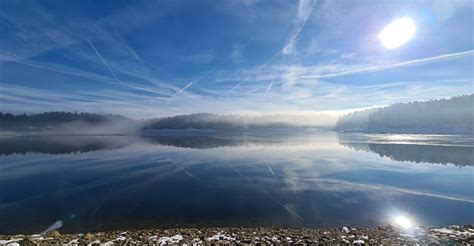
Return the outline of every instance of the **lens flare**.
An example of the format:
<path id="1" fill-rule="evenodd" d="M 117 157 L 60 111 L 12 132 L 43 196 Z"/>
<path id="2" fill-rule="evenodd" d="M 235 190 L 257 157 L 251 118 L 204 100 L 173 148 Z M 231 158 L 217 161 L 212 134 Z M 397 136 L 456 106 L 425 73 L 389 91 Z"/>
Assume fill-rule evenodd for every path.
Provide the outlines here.
<path id="1" fill-rule="evenodd" d="M 407 17 L 403 17 L 393 21 L 383 29 L 380 33 L 378 37 L 381 41 L 382 45 L 388 49 L 392 49 L 400 47 L 411 39 L 412 39 L 416 31 L 416 27 L 414 22 L 411 18 Z"/>

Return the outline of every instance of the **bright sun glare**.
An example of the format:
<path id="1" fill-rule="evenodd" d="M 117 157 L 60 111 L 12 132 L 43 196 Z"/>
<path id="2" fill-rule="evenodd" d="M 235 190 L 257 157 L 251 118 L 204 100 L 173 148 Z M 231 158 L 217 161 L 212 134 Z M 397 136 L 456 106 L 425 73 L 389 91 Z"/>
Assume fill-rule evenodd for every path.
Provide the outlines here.
<path id="1" fill-rule="evenodd" d="M 409 218 L 408 218 L 404 216 L 400 215 L 395 218 L 395 221 L 397 225 L 404 229 L 410 229 L 412 227 L 412 223 Z"/>
<path id="2" fill-rule="evenodd" d="M 381 41 L 384 46 L 388 49 L 392 49 L 397 48 L 409 41 L 411 39 L 412 39 L 416 31 L 416 27 L 414 22 L 411 18 L 407 17 L 403 17 L 393 21 L 384 28 L 380 33 L 378 37 Z"/>

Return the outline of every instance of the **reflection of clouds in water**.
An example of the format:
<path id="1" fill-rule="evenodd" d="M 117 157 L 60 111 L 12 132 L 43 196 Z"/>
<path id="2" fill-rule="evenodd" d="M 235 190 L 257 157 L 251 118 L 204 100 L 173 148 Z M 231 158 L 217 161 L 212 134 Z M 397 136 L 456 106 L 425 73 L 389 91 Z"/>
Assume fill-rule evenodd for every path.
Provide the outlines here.
<path id="1" fill-rule="evenodd" d="M 210 166 L 209 163 L 224 164 L 234 167 L 249 164 L 262 167 L 268 170 L 264 163 L 271 163 L 275 176 L 293 177 L 286 180 L 288 187 L 298 187 L 298 177 L 321 177 L 326 175 L 356 168 L 369 168 L 379 170 L 387 170 L 408 172 L 419 171 L 419 167 L 409 166 L 404 165 L 401 170 L 399 163 L 385 159 L 375 158 L 367 154 L 348 151 L 338 144 L 334 134 L 306 136 L 298 140 L 306 140 L 298 144 L 289 144 L 282 142 L 269 141 L 269 146 L 265 142 L 259 145 L 251 144 L 233 147 L 222 147 L 210 149 L 194 149 L 150 144 L 138 138 L 128 138 L 112 137 L 116 146 L 123 146 L 122 142 L 131 144 L 117 149 L 111 149 L 79 155 L 54 156 L 42 155 L 37 155 L 33 158 L 14 155 L 1 158 L 0 162 L 4 163 L 0 168 L 9 172 L 0 172 L 0 178 L 9 178 L 25 176 L 35 173 L 46 172 L 50 169 L 59 170 L 65 166 L 60 164 L 67 161 L 69 167 L 84 171 L 97 171 L 112 172 L 134 167 L 138 169 L 142 166 L 148 166 L 142 173 L 160 168 L 152 166 L 154 162 L 159 162 L 171 158 L 177 162 L 182 168 L 187 169 L 194 166 Z M 36 162 L 43 162 L 41 166 L 32 164 Z M 450 168 L 442 170 L 449 175 Z M 102 137 L 102 142 L 106 142 L 107 137 Z M 297 138 L 289 138 L 293 141 L 297 142 Z M 410 146 L 411 149 L 418 146 Z"/>
<path id="2" fill-rule="evenodd" d="M 100 207 L 93 219 L 98 219 L 109 210 L 113 201 L 129 206 L 144 206 L 149 203 L 155 209 L 166 209 L 159 199 L 164 199 L 163 193 L 175 192 L 164 197 L 172 203 L 194 204 L 195 208 L 224 206 L 213 198 L 218 197 L 235 206 L 232 211 L 242 211 L 244 206 L 253 206 L 258 199 L 260 206 L 276 206 L 275 210 L 267 209 L 269 219 L 282 214 L 281 221 L 288 221 L 288 215 L 298 215 L 308 224 L 330 216 L 342 219 L 345 215 L 358 219 L 356 214 L 334 214 L 351 206 L 369 215 L 376 206 L 385 206 L 388 202 L 405 204 L 407 198 L 412 204 L 423 203 L 436 203 L 441 209 L 447 204 L 473 204 L 468 187 L 473 183 L 468 180 L 470 167 L 457 168 L 451 165 L 412 165 L 379 157 L 371 152 L 356 152 L 339 145 L 335 134 L 308 135 L 288 138 L 290 142 L 285 142 L 286 137 L 277 138 L 244 136 L 245 141 L 214 141 L 211 148 L 190 148 L 185 139 L 167 138 L 164 146 L 158 141 L 152 142 L 139 138 L 102 137 L 101 142 L 110 142 L 119 148 L 112 147 L 80 154 L 48 155 L 43 154 L 9 155 L 0 157 L 0 188 L 27 186 L 34 182 L 43 189 L 36 189 L 8 198 L 9 194 L 0 194 L 0 216 L 15 208 L 33 209 L 35 202 L 49 200 L 53 202 L 62 197 L 81 197 L 86 203 L 76 205 L 77 209 L 88 211 L 88 216 Z M 461 191 L 451 193 L 435 188 L 444 186 Z M 370 170 L 369 175 L 379 176 L 369 180 L 359 174 Z M 359 179 L 344 180 L 343 174 Z M 193 144 L 199 144 L 199 138 L 193 138 Z M 424 181 L 430 188 L 418 186 Z M 29 181 L 33 177 L 39 177 L 44 179 Z M 106 196 L 103 203 L 96 198 Z M 242 175 L 249 181 L 242 183 Z M 217 146 L 231 142 L 230 146 Z M 110 188 L 121 181 L 114 190 Z M 77 145 L 90 142 L 84 140 Z M 51 176 L 59 179 L 51 181 Z M 48 186 L 46 181 L 55 184 Z M 448 214 L 456 215 L 454 210 Z M 395 181 L 389 179 L 396 176 Z M 412 182 L 415 177 L 418 182 Z"/>
<path id="3" fill-rule="evenodd" d="M 336 192 L 360 191 L 369 193 L 373 194 L 369 197 L 371 197 L 375 200 L 380 200 L 380 198 L 391 197 L 396 194 L 400 193 L 419 196 L 423 196 L 454 201 L 459 201 L 471 203 L 474 203 L 474 200 L 468 197 L 459 197 L 433 193 L 406 189 L 383 185 L 373 184 L 364 184 L 344 181 L 335 179 L 317 178 L 303 178 L 301 179 L 296 179 L 300 181 L 298 187 L 295 191 L 314 190 Z M 293 177 L 289 177 L 290 179 Z"/>

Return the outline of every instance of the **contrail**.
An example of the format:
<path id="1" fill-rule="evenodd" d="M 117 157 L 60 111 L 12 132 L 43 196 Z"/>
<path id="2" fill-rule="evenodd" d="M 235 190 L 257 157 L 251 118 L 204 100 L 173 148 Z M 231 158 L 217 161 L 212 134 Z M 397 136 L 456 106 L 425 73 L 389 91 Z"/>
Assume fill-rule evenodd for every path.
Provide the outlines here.
<path id="1" fill-rule="evenodd" d="M 188 171 L 183 168 L 179 165 L 175 163 L 172 159 L 168 158 L 169 162 L 170 162 L 183 172 L 188 176 L 193 179 L 197 181 L 201 181 L 198 179 Z"/>
<path id="2" fill-rule="evenodd" d="M 298 40 L 299 39 L 299 35 L 301 31 L 305 25 L 311 14 L 314 6 L 317 0 L 313 0 L 311 4 L 310 2 L 306 0 L 300 0 L 299 4 L 298 9 L 297 17 L 294 25 L 294 29 L 291 34 L 289 39 L 285 46 L 283 47 L 282 52 L 285 55 L 292 53 L 294 46 Z"/>
<path id="3" fill-rule="evenodd" d="M 297 23 L 288 41 L 282 49 L 282 50 L 278 52 L 264 63 L 256 70 L 243 79 L 238 82 L 230 91 L 231 92 L 238 88 L 242 83 L 246 81 L 254 74 L 258 72 L 268 65 L 274 59 L 283 54 L 284 55 L 291 53 L 294 45 L 298 39 L 300 33 L 302 29 L 306 23 L 309 17 L 316 2 L 316 0 L 312 1 L 310 5 L 308 10 L 305 9 L 308 5 L 305 0 L 300 0 L 299 6 L 298 10 Z"/>
<path id="4" fill-rule="evenodd" d="M 199 80 L 200 78 L 196 79 L 190 81 L 182 88 L 177 91 L 168 99 L 167 103 L 169 103 L 179 94 L 183 92 L 188 88 L 195 82 Z"/>
<path id="5" fill-rule="evenodd" d="M 326 182 L 324 183 L 338 184 L 345 185 L 354 189 L 363 189 L 361 188 L 376 190 L 393 191 L 408 194 L 443 199 L 454 201 L 458 201 L 470 203 L 474 203 L 474 200 L 469 198 L 459 197 L 446 195 L 413 190 L 401 188 L 378 184 L 374 184 L 368 183 L 366 184 L 362 183 L 358 183 L 341 180 L 326 178 L 308 178 L 307 181 L 318 181 L 321 183 Z"/>
<path id="6" fill-rule="evenodd" d="M 258 67 L 255 71 L 251 73 L 246 77 L 238 82 L 230 91 L 231 92 L 238 88 L 242 83 L 246 81 L 253 75 L 261 70 L 265 67 L 273 60 L 282 54 L 282 51 L 280 51 L 275 54 L 275 55 L 271 57 L 264 63 Z"/>
<path id="7" fill-rule="evenodd" d="M 304 224 L 304 221 L 298 214 L 291 210 L 287 207 L 280 201 L 275 197 L 267 191 L 259 187 L 258 188 L 259 190 L 266 195 L 280 206 L 290 214 L 294 216 L 300 223 Z M 245 180 L 250 183 L 253 184 L 253 182 L 241 173 L 241 172 L 234 168 L 232 168 L 233 170 Z"/>
<path id="8" fill-rule="evenodd" d="M 258 72 L 268 65 L 274 59 L 283 54 L 284 55 L 291 53 L 294 45 L 298 39 L 301 31 L 308 19 L 317 0 L 313 0 L 309 7 L 309 9 L 305 9 L 308 5 L 305 0 L 300 0 L 299 5 L 298 11 L 297 22 L 293 31 L 288 41 L 282 49 L 269 59 L 256 70 L 243 79 L 238 82 L 230 91 L 231 92 L 238 88 L 242 83 L 246 81 L 254 74 Z"/>
<path id="9" fill-rule="evenodd" d="M 267 164 L 269 163 L 265 163 L 269 170 L 276 182 L 277 181 L 278 182 L 277 178 L 274 172 L 270 166 L 270 165 Z"/>
<path id="10" fill-rule="evenodd" d="M 202 76 L 197 79 L 193 80 L 192 80 L 189 82 L 182 88 L 175 93 L 168 101 L 168 103 L 172 101 L 177 95 L 183 92 L 187 89 L 193 85 L 193 83 L 198 81 L 204 78 L 224 64 L 226 63 L 224 62 L 219 64 L 215 67 Z M 253 40 L 253 38 L 251 38 L 248 40 L 237 49 L 241 49 L 245 47 L 249 42 Z"/>
<path id="11" fill-rule="evenodd" d="M 380 65 L 370 65 L 366 67 L 359 68 L 347 70 L 343 70 L 338 72 L 325 74 L 310 74 L 305 76 L 301 76 L 298 78 L 305 79 L 313 79 L 330 78 L 343 76 L 348 75 L 366 73 L 370 73 L 393 69 L 403 67 L 407 67 L 411 66 L 428 64 L 430 63 L 439 62 L 472 56 L 474 55 L 474 49 L 463 51 L 461 52 L 451 53 L 430 57 L 416 59 L 399 62 L 390 64 Z"/>
<path id="12" fill-rule="evenodd" d="M 123 178 L 123 176 L 119 178 L 118 181 L 114 184 L 106 195 L 104 195 L 102 199 L 98 205 L 91 214 L 89 218 L 90 219 L 92 219 L 95 215 L 100 209 L 106 200 L 107 200 L 111 193 L 112 193 L 117 189 L 118 185 L 121 181 Z"/>
<path id="13" fill-rule="evenodd" d="M 171 96 L 167 102 L 168 103 L 169 103 L 179 94 L 183 92 L 187 89 L 192 86 L 192 84 L 204 78 L 211 73 L 215 71 L 216 68 L 214 68 L 210 70 L 202 76 L 196 79 L 190 81 L 182 88 L 177 91 L 176 92 L 176 93 Z"/>
<path id="14" fill-rule="evenodd" d="M 101 55 L 90 40 L 87 40 L 92 48 L 95 52 L 102 62 L 107 68 L 110 72 L 118 81 L 122 82 L 113 71 L 106 61 Z"/>
<path id="15" fill-rule="evenodd" d="M 264 94 L 265 97 L 269 92 L 273 85 L 276 79 L 275 77 L 270 83 L 267 88 Z"/>

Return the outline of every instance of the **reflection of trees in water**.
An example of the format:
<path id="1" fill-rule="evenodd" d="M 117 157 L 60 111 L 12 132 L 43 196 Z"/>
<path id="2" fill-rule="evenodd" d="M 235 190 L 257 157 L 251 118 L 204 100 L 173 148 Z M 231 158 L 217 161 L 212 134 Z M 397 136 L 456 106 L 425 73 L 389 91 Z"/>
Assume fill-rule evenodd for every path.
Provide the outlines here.
<path id="1" fill-rule="evenodd" d="M 474 165 L 474 147 L 466 146 L 452 146 L 430 145 L 406 144 L 385 144 L 363 143 L 340 142 L 341 145 L 359 151 L 373 152 L 382 157 L 388 157 L 393 160 L 400 161 L 406 161 L 419 163 L 424 162 L 442 164 L 452 164 L 460 166 L 469 166 Z"/>
<path id="2" fill-rule="evenodd" d="M 173 134 L 164 134 L 149 136 L 116 136 L 112 135 L 96 136 L 57 136 L 15 137 L 0 139 L 0 155 L 20 154 L 31 153 L 58 154 L 65 154 L 82 153 L 96 151 L 104 149 L 112 149 L 121 148 L 136 143 L 145 143 L 155 145 L 173 146 L 182 148 L 205 149 L 224 147 L 231 147 L 249 144 L 274 144 L 284 142 L 289 139 L 289 134 L 281 134 L 277 136 L 271 135 L 250 135 L 239 133 L 217 134 L 208 133 L 204 134 L 185 134 L 175 133 Z"/>
<path id="3" fill-rule="evenodd" d="M 118 149 L 136 143 L 143 143 L 157 145 L 173 146 L 181 148 L 206 149 L 224 147 L 232 147 L 250 144 L 261 145 L 278 145 L 283 143 L 287 145 L 311 141 L 311 138 L 301 138 L 301 134 L 280 133 L 276 134 L 245 133 L 211 134 L 165 134 L 154 136 L 71 136 L 49 137 L 16 137 L 0 139 L 0 155 L 20 154 L 29 153 L 62 154 L 84 153 L 106 149 Z M 362 139 L 343 134 L 339 136 L 339 141 L 342 145 L 355 150 L 377 153 L 380 157 L 387 157 L 398 161 L 423 162 L 445 164 L 449 163 L 462 166 L 474 165 L 474 146 L 452 146 L 421 144 L 364 143 Z"/>
<path id="4" fill-rule="evenodd" d="M 116 148 L 122 147 L 125 145 L 117 144 L 111 144 L 110 139 L 102 137 L 91 137 L 64 136 L 60 137 L 16 137 L 0 139 L 0 155 L 22 154 L 31 153 L 54 154 L 52 155 L 63 154 L 70 154 L 91 152 L 103 149 Z"/>
<path id="5" fill-rule="evenodd" d="M 223 147 L 228 147 L 239 146 L 251 143 L 261 143 L 262 141 L 245 137 L 230 136 L 226 136 L 198 135 L 190 135 L 186 136 L 180 135 L 163 135 L 161 136 L 145 137 L 145 139 L 148 143 L 155 144 L 170 146 L 185 148 L 202 149 L 207 149 Z"/>
<path id="6" fill-rule="evenodd" d="M 63 143 L 51 141 L 39 138 L 27 138 L 22 137 L 20 138 L 13 138 L 0 141 L 0 155 L 20 154 L 31 153 L 63 154 L 80 153 L 96 151 L 105 147 L 99 143 L 94 143 L 82 145 L 68 145 Z"/>

